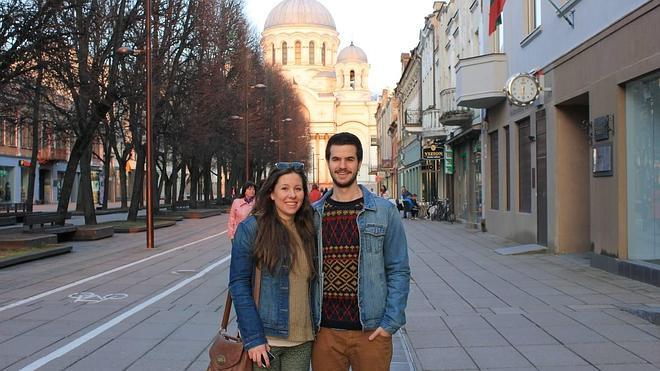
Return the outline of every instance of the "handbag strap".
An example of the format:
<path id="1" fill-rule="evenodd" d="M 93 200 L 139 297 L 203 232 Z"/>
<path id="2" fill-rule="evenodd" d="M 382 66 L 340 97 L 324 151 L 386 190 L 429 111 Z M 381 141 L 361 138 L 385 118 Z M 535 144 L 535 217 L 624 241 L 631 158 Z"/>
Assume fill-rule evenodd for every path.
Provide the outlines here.
<path id="1" fill-rule="evenodd" d="M 226 331 L 228 326 L 231 311 L 232 303 L 232 298 L 230 293 L 228 290 L 226 298 L 226 302 L 220 328 L 222 331 Z M 260 291 L 261 281 L 261 269 L 258 267 L 256 267 L 255 272 L 255 281 L 253 287 L 253 296 L 257 309 L 259 306 Z"/>

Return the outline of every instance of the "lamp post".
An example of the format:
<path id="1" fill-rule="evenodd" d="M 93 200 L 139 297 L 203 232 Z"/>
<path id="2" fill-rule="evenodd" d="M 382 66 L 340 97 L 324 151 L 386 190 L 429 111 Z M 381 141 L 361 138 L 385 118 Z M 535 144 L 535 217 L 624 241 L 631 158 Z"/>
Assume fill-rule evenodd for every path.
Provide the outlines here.
<path id="1" fill-rule="evenodd" d="M 146 80 L 146 120 L 145 124 L 146 128 L 146 165 L 147 169 L 146 178 L 147 187 L 146 196 L 146 242 L 148 250 L 154 248 L 154 230 L 153 207 L 153 175 L 154 169 L 152 141 L 152 65 L 151 44 L 151 0 L 145 0 L 145 23 L 146 31 L 145 50 L 135 50 L 125 47 L 121 47 L 116 50 L 117 54 L 122 55 L 138 55 L 145 54 Z"/>
<path id="2" fill-rule="evenodd" d="M 282 125 L 285 123 L 289 123 L 293 121 L 291 118 L 287 117 L 283 119 L 279 122 L 278 129 L 278 141 L 277 139 L 278 147 L 278 155 L 277 157 L 278 161 L 282 161 L 281 155 L 281 151 L 282 131 Z"/>
<path id="3" fill-rule="evenodd" d="M 248 118 L 249 114 L 249 91 L 247 88 L 245 91 L 245 113 L 243 117 L 236 115 L 230 116 L 230 119 L 237 120 L 245 119 L 245 182 L 249 181 L 249 175 L 250 177 L 249 168 L 249 122 Z M 265 89 L 267 86 L 261 83 L 258 83 L 253 85 L 249 85 L 249 89 Z"/>

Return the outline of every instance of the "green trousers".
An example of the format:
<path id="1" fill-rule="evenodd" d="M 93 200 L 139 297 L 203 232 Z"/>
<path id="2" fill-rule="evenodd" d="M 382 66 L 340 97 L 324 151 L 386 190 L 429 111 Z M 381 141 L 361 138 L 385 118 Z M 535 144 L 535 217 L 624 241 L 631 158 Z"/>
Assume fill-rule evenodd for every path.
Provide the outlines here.
<path id="1" fill-rule="evenodd" d="M 270 363 L 269 371 L 308 371 L 310 368 L 312 344 L 311 341 L 292 347 L 271 347 L 271 353 L 276 357 Z M 262 371 L 267 369 L 260 368 L 258 364 L 254 362 L 253 367 L 253 371 Z"/>

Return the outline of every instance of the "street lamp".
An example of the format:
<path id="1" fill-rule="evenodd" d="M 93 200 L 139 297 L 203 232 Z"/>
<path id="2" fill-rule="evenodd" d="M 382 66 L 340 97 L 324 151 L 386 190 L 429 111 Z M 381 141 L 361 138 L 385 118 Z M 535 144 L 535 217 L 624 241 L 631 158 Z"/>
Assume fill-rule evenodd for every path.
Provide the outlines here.
<path id="1" fill-rule="evenodd" d="M 148 250 L 154 248 L 154 229 L 153 206 L 153 173 L 155 169 L 153 160 L 152 135 L 152 67 L 151 44 L 151 0 L 145 0 L 146 43 L 144 50 L 134 50 L 127 47 L 121 47 L 116 50 L 117 54 L 124 56 L 127 55 L 138 55 L 145 54 L 146 76 L 146 120 L 145 124 L 146 128 L 146 165 L 147 169 L 146 180 L 147 185 L 146 198 L 146 242 Z"/>
<path id="2" fill-rule="evenodd" d="M 238 120 L 245 119 L 245 182 L 249 181 L 249 138 L 248 134 L 249 126 L 249 122 L 248 118 L 249 114 L 249 99 L 248 88 L 245 91 L 245 113 L 244 117 L 236 115 L 230 116 L 230 119 Z M 249 89 L 264 89 L 267 87 L 266 84 L 258 83 L 253 85 L 249 85 Z"/>
<path id="3" fill-rule="evenodd" d="M 281 151 L 282 131 L 282 124 L 287 123 L 289 123 L 293 121 L 293 119 L 287 117 L 283 119 L 279 122 L 278 129 L 278 140 L 276 141 L 278 144 L 278 155 L 277 157 L 278 161 L 282 161 L 281 155 Z M 272 139 L 271 142 L 273 142 Z"/>

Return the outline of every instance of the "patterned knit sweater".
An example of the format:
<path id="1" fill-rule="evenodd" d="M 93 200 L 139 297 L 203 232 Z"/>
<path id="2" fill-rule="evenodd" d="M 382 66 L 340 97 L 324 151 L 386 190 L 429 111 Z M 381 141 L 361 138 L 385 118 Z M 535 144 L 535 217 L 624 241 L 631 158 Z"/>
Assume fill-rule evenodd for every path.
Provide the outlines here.
<path id="1" fill-rule="evenodd" d="M 323 284 L 322 327 L 353 330 L 361 330 L 360 316 L 358 304 L 358 267 L 360 248 L 360 241 L 357 223 L 357 216 L 363 209 L 363 198 L 348 202 L 338 202 L 329 198 L 325 201 L 323 219 L 322 223 L 323 263 L 324 280 Z"/>

